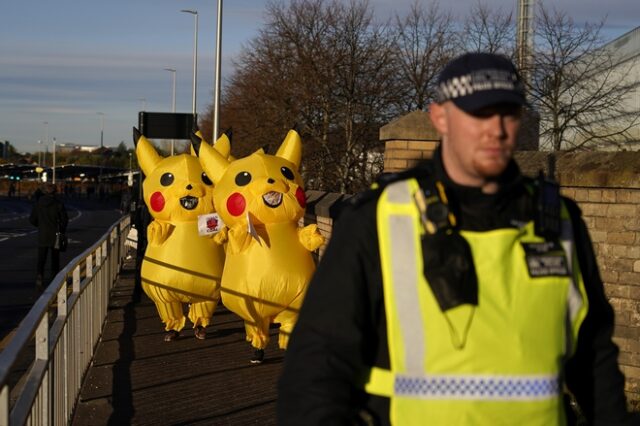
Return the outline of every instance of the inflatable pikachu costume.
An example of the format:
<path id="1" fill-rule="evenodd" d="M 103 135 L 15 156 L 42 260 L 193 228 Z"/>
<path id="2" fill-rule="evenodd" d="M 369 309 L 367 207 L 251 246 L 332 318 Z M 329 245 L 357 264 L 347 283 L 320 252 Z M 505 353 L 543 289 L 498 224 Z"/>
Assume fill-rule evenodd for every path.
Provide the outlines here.
<path id="1" fill-rule="evenodd" d="M 318 248 L 325 241 L 314 224 L 299 229 L 298 221 L 304 214 L 306 201 L 301 178 L 298 170 L 301 159 L 301 138 L 295 130 L 291 130 L 275 155 L 267 155 L 261 149 L 247 157 L 230 162 L 208 144 L 202 143 L 199 148 L 199 158 L 204 170 L 214 183 L 213 196 L 217 211 L 226 226 L 215 236 L 215 240 L 226 244 L 226 258 L 222 281 L 222 301 L 226 307 L 244 319 L 247 339 L 256 350 L 252 362 L 261 363 L 269 337 L 269 326 L 271 322 L 280 323 L 279 348 L 286 348 L 289 336 L 294 326 L 310 279 L 315 269 L 315 264 L 310 252 Z"/>
<path id="2" fill-rule="evenodd" d="M 213 184 L 204 172 L 197 158 L 193 155 L 183 154 L 164 158 L 159 155 L 152 144 L 134 127 L 134 137 L 137 158 L 145 177 L 143 184 L 143 198 L 153 219 L 147 230 L 148 242 L 141 268 L 142 289 L 154 302 L 166 330 L 165 341 L 175 340 L 185 326 L 184 303 L 189 304 L 188 318 L 193 323 L 195 338 L 205 339 L 205 330 L 220 298 L 220 283 L 224 262 L 224 249 L 213 241 L 212 236 L 199 236 L 198 216 L 214 212 L 212 192 Z"/>

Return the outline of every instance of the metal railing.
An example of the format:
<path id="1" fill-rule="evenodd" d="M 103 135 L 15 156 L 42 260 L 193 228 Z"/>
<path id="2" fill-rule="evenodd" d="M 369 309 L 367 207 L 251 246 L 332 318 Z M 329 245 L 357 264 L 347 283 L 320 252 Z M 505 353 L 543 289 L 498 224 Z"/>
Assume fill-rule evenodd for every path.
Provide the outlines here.
<path id="1" fill-rule="evenodd" d="M 125 216 L 111 227 L 94 245 L 75 258 L 60 271 L 35 303 L 19 326 L 9 344 L 0 354 L 0 426 L 17 425 L 63 425 L 69 423 L 79 396 L 83 379 L 91 363 L 106 318 L 110 291 L 115 284 L 126 250 L 124 245 L 130 225 L 130 216 Z"/>

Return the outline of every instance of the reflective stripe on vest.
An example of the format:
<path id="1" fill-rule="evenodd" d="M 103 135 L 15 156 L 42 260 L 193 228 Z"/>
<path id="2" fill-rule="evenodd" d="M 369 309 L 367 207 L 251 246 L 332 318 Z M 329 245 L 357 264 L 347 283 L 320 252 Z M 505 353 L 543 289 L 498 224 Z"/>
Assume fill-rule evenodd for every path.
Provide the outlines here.
<path id="1" fill-rule="evenodd" d="M 377 214 L 391 371 L 374 367 L 365 388 L 369 393 L 391 397 L 391 420 L 397 424 L 405 424 L 412 416 L 429 415 L 442 421 L 487 421 L 503 414 L 513 415 L 512 420 L 533 415 L 541 422 L 563 424 L 562 404 L 559 397 L 562 363 L 574 350 L 580 325 L 587 312 L 586 294 L 577 263 L 570 220 L 563 204 L 561 241 L 571 277 L 546 277 L 530 279 L 519 242 L 544 242 L 533 234 L 533 222 L 522 229 L 503 229 L 481 233 L 461 231 L 471 246 L 479 281 L 479 307 L 461 306 L 448 311 L 455 324 L 456 318 L 470 318 L 469 342 L 460 349 L 450 344 L 448 330 L 422 273 L 420 238 L 423 231 L 413 194 L 420 189 L 416 180 L 391 183 L 380 197 Z M 516 405 L 490 404 L 491 401 L 519 401 Z M 513 282 L 521 283 L 522 289 L 515 288 Z M 500 353 L 502 358 L 491 357 L 493 353 Z M 487 293 L 496 299 L 487 299 Z M 456 404 L 452 412 L 450 403 Z"/>

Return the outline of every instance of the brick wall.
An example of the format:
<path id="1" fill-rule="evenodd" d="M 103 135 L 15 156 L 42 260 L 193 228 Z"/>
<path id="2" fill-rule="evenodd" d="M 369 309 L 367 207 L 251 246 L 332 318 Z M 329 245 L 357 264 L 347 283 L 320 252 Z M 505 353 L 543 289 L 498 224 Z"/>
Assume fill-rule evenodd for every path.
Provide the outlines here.
<path id="1" fill-rule="evenodd" d="M 384 172 L 393 172 L 403 170 L 423 159 L 431 158 L 432 154 L 439 142 L 439 136 L 432 127 L 426 111 L 416 110 L 393 121 L 380 128 L 380 140 L 385 143 L 384 164 Z"/>
<path id="2" fill-rule="evenodd" d="M 627 379 L 626 390 L 637 405 L 640 400 L 640 244 L 640 223 L 639 219 L 640 209 L 640 189 L 570 186 L 563 188 L 563 193 L 577 201 L 581 208 L 592 239 L 606 293 L 615 311 L 616 323 L 614 338 L 620 349 L 619 363 Z"/>

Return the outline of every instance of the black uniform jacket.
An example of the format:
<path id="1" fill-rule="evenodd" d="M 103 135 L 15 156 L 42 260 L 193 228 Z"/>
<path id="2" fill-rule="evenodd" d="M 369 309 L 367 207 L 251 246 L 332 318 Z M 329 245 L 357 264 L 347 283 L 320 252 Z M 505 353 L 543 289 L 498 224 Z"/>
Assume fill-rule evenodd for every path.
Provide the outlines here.
<path id="1" fill-rule="evenodd" d="M 389 369 L 386 323 L 376 221 L 376 205 L 380 191 L 370 191 L 359 195 L 347 205 L 334 225 L 332 237 L 313 277 L 285 356 L 284 368 L 278 384 L 278 425 L 317 425 L 388 424 L 389 398 L 366 395 L 356 384 L 362 383 L 372 365 Z M 612 342 L 614 315 L 604 293 L 590 239 L 575 202 L 566 199 L 575 227 L 576 245 L 590 305 L 588 315 L 581 327 L 576 355 L 566 365 L 566 384 L 577 400 L 590 424 L 617 425 L 635 424 L 626 411 L 623 376 L 617 364 L 618 347 Z M 416 176 L 431 174 L 443 181 L 461 229 L 481 231 L 520 224 L 533 218 L 533 201 L 523 184 L 523 179 L 516 164 L 512 162 L 500 180 L 501 188 L 496 195 L 482 194 L 479 189 L 458 186 L 447 177 L 441 162 L 440 154 L 437 150 L 434 160 L 422 164 L 403 175 Z"/>
<path id="2" fill-rule="evenodd" d="M 30 217 L 30 223 L 38 228 L 38 247 L 53 247 L 55 240 L 55 236 L 56 232 L 65 232 L 68 224 L 68 216 L 63 203 L 54 194 L 46 194 L 39 197 L 33 207 Z"/>

